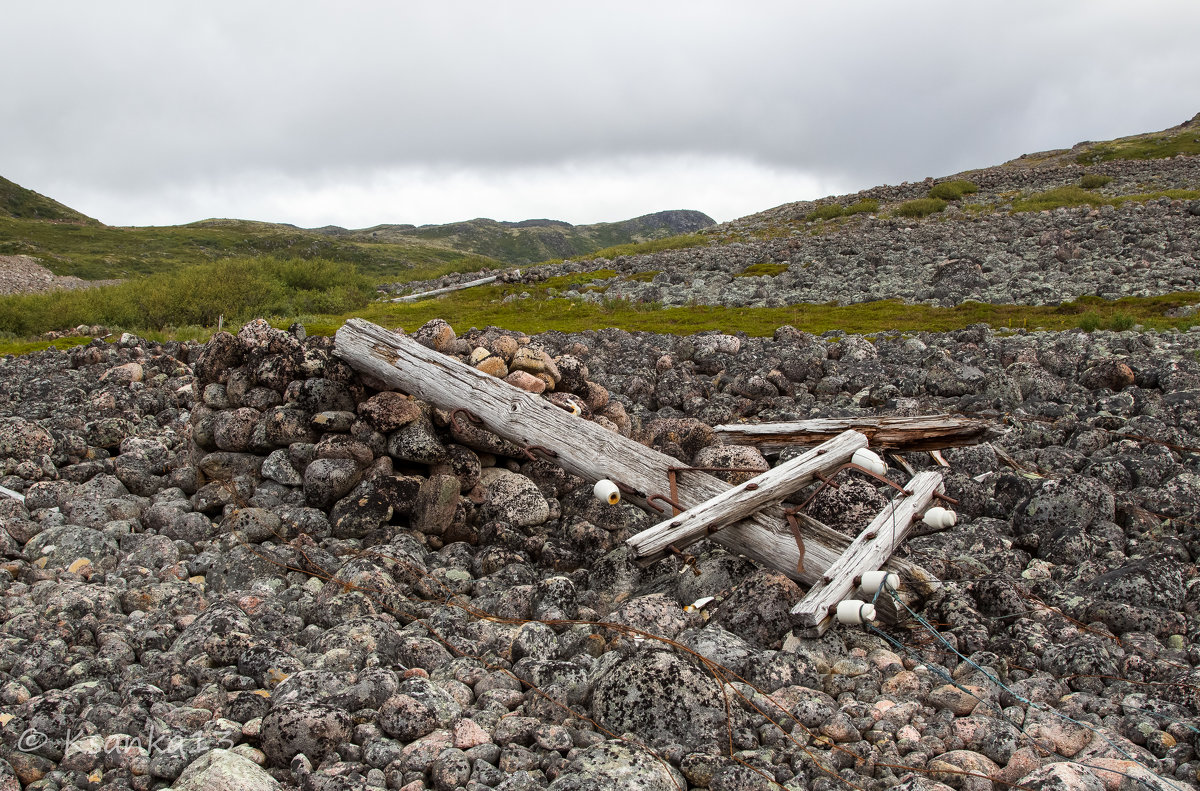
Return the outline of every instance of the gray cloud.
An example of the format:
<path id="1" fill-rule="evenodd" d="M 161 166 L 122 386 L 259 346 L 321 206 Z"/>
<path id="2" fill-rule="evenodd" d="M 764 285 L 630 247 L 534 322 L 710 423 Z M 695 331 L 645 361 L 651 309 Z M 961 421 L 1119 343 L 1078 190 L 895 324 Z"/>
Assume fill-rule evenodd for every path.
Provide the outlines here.
<path id="1" fill-rule="evenodd" d="M 10 77 L 0 128 L 1 174 L 52 195 L 111 222 L 182 221 L 200 216 L 241 214 L 267 219 L 311 218 L 339 194 L 355 196 L 326 207 L 324 216 L 354 225 L 373 223 L 389 194 L 411 214 L 386 221 L 441 221 L 465 217 L 440 181 L 459 179 L 464 189 L 503 196 L 503 185 L 524 185 L 516 205 L 537 214 L 586 220 L 617 219 L 637 212 L 650 184 L 678 176 L 678 162 L 711 163 L 740 198 L 713 208 L 695 204 L 696 184 L 655 191 L 668 205 L 737 214 L 816 194 L 779 195 L 778 187 L 853 189 L 987 165 L 1030 151 L 1169 126 L 1200 111 L 1200 50 L 1194 43 L 1200 7 L 1185 0 L 1138 5 L 1106 0 L 998 3 L 608 3 L 585 6 L 569 3 L 217 2 L 195 5 L 132 2 L 27 4 L 5 10 L 8 35 L 0 65 Z M 629 211 L 621 211 L 620 185 L 593 192 L 573 176 L 582 168 L 626 175 Z M 438 213 L 424 216 L 418 191 L 436 188 Z M 477 212 L 515 219 L 499 199 Z M 461 206 L 480 205 L 464 191 Z"/>

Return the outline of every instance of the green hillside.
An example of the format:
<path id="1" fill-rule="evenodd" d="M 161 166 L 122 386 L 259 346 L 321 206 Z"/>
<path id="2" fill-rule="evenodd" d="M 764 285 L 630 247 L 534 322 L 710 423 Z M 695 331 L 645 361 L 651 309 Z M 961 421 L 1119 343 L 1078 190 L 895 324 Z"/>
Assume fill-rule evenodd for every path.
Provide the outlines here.
<path id="1" fill-rule="evenodd" d="M 698 211 L 677 210 L 660 212 L 618 222 L 576 225 L 554 220 L 538 219 L 515 222 L 501 222 L 484 218 L 442 225 L 382 225 L 354 231 L 333 227 L 318 229 L 322 233 L 338 238 L 375 242 L 393 242 L 422 240 L 497 259 L 513 265 L 525 265 L 546 260 L 579 257 L 607 247 L 646 242 L 694 232 L 713 225 L 713 219 Z"/>
<path id="2" fill-rule="evenodd" d="M 99 224 L 97 221 L 54 200 L 0 177 L 0 217 L 63 221 L 76 223 Z"/>

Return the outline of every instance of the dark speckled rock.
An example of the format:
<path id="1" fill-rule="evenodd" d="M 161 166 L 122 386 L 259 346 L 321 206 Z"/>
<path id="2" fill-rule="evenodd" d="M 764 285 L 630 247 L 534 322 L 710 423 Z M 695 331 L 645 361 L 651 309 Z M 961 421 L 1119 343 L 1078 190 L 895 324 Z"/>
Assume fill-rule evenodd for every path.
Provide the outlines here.
<path id="1" fill-rule="evenodd" d="M 1035 533 L 1046 534 L 1064 526 L 1086 527 L 1098 519 L 1112 521 L 1115 515 L 1115 498 L 1109 487 L 1099 480 L 1077 475 L 1069 475 L 1059 479 L 1046 480 L 1029 499 L 1017 507 L 1013 521 L 1018 534 Z"/>
<path id="2" fill-rule="evenodd" d="M 399 393 L 388 391 L 376 394 L 358 406 L 358 414 L 379 431 L 386 434 L 394 431 L 416 420 L 421 414 L 421 406 L 416 402 Z"/>
<path id="3" fill-rule="evenodd" d="M 1176 610 L 1183 607 L 1187 567 L 1168 555 L 1158 554 L 1139 559 L 1097 577 L 1089 583 L 1088 588 L 1100 597 L 1142 607 L 1153 607 Z"/>
<path id="4" fill-rule="evenodd" d="M 738 585 L 713 615 L 713 621 L 754 645 L 764 648 L 777 648 L 784 635 L 791 629 L 790 612 L 793 606 L 801 600 L 802 592 L 797 584 L 781 573 L 769 570 L 761 569 L 752 574 Z"/>
<path id="5" fill-rule="evenodd" d="M 261 746 L 270 761 L 277 766 L 287 766 L 295 755 L 304 754 L 310 761 L 318 762 L 335 749 L 339 743 L 350 740 L 353 724 L 349 713 L 329 705 L 309 703 L 293 703 L 275 707 L 263 718 L 261 733 Z"/>
<path id="6" fill-rule="evenodd" d="M 356 485 L 362 474 L 361 466 L 352 459 L 318 459 L 309 464 L 305 470 L 304 477 L 305 498 L 309 505 L 319 508 L 327 508 L 347 493 Z"/>
<path id="7" fill-rule="evenodd" d="M 683 743 L 688 744 L 715 743 L 725 731 L 725 709 L 719 686 L 710 674 L 696 668 L 675 654 L 663 651 L 651 650 L 619 662 L 596 681 L 591 706 L 592 715 L 610 731 L 617 733 L 632 732 L 651 744 Z"/>

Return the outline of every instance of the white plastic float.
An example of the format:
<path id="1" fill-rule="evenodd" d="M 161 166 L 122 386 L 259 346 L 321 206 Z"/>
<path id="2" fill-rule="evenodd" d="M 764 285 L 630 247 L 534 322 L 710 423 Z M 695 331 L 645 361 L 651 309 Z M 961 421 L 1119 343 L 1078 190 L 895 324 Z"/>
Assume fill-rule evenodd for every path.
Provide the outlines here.
<path id="1" fill-rule="evenodd" d="M 595 485 L 593 491 L 594 495 L 597 499 L 610 505 L 615 505 L 621 500 L 621 494 L 619 488 L 613 481 L 606 479 L 600 479 Z"/>

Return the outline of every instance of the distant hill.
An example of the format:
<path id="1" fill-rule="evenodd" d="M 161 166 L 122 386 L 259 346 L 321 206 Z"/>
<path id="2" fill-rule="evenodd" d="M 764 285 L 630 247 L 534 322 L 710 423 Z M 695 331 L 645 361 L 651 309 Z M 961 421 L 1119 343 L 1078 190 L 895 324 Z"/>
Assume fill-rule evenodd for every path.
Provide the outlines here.
<path id="1" fill-rule="evenodd" d="M 552 259 L 584 255 L 607 247 L 644 242 L 695 232 L 713 225 L 714 221 L 702 212 L 690 210 L 673 210 L 654 213 L 619 222 L 575 225 L 562 221 L 546 219 L 533 219 L 516 222 L 506 222 L 483 218 L 441 225 L 382 225 L 356 230 L 327 226 L 313 231 L 357 241 L 396 242 L 403 240 L 422 239 L 462 251 L 490 257 L 515 265 L 524 265 Z"/>
<path id="2" fill-rule="evenodd" d="M 232 256 L 266 255 L 351 261 L 369 276 L 420 279 L 448 273 L 494 269 L 586 254 L 611 246 L 662 239 L 713 225 L 713 220 L 699 211 L 665 211 L 620 222 L 575 226 L 562 221 L 535 219 L 513 222 L 479 219 L 445 225 L 383 225 L 353 231 L 333 225 L 307 230 L 289 224 L 233 219 L 206 219 L 183 225 L 150 227 L 112 227 L 13 182 L 0 177 L 0 255 L 29 255 L 58 276 L 72 276 L 93 280 L 133 277 Z"/>
<path id="3" fill-rule="evenodd" d="M 29 219 L 63 221 L 77 223 L 98 224 L 98 221 L 47 197 L 0 177 L 0 216 Z"/>

